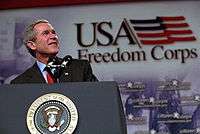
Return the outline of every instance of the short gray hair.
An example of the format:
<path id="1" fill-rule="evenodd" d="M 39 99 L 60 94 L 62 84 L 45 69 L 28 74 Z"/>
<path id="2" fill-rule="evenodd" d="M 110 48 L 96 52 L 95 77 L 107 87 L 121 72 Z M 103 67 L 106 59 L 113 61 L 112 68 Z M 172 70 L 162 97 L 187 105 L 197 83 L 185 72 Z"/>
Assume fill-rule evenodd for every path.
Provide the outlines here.
<path id="1" fill-rule="evenodd" d="M 24 33 L 24 38 L 23 42 L 31 55 L 34 57 L 36 57 L 35 52 L 36 51 L 34 51 L 30 48 L 27 46 L 28 41 L 32 41 L 35 42 L 37 33 L 38 32 L 34 30 L 34 28 L 37 24 L 42 23 L 48 23 L 50 22 L 44 19 L 39 19 L 41 20 L 32 21 L 34 22 L 30 23 L 31 24 L 27 26 Z"/>

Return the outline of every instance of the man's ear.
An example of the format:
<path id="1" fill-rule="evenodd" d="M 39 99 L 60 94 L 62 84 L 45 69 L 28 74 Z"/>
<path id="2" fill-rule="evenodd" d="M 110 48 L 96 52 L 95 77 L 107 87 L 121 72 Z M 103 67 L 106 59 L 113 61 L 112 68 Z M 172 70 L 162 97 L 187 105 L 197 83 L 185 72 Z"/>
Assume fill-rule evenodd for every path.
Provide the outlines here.
<path id="1" fill-rule="evenodd" d="M 36 50 L 36 44 L 32 41 L 28 41 L 27 43 L 27 47 L 28 47 L 33 50 Z"/>

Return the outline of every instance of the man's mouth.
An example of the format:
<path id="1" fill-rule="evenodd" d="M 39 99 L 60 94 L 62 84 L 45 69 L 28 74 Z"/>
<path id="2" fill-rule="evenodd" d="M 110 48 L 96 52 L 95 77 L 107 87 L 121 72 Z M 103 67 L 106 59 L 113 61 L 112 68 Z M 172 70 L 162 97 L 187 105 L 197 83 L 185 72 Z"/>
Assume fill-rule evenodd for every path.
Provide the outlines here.
<path id="1" fill-rule="evenodd" d="M 47 45 L 57 45 L 59 43 L 55 42 L 52 42 Z"/>

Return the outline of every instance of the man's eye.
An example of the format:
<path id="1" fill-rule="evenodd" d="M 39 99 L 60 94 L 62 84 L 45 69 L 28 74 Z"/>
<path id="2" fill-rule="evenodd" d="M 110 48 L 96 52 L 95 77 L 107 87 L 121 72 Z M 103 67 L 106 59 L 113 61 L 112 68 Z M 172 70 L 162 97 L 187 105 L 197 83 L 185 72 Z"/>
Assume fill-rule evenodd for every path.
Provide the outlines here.
<path id="1" fill-rule="evenodd" d="M 44 31 L 43 34 L 45 35 L 49 34 L 49 31 Z"/>
<path id="2" fill-rule="evenodd" d="M 53 30 L 52 29 L 52 34 L 56 34 L 57 33 Z"/>

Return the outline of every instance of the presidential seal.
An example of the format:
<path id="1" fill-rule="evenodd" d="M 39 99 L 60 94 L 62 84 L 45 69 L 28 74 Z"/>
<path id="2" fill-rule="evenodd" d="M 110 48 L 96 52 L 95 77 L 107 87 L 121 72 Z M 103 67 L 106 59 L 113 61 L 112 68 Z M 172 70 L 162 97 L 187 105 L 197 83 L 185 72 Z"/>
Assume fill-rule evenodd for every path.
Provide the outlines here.
<path id="1" fill-rule="evenodd" d="M 35 100 L 30 107 L 27 114 L 27 125 L 29 130 L 31 134 L 42 134 L 46 133 L 51 134 L 72 134 L 74 131 L 76 127 L 78 120 L 78 113 L 76 108 L 73 102 L 67 97 L 61 94 L 55 93 L 51 93 L 42 96 Z"/>

